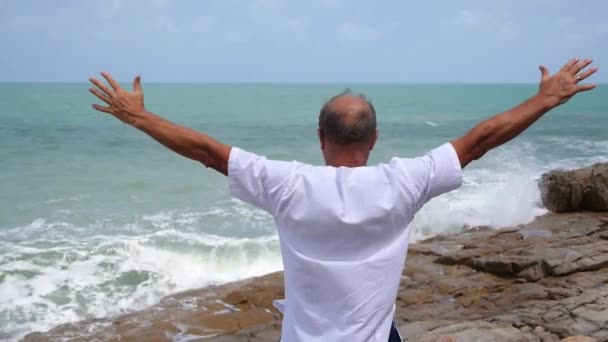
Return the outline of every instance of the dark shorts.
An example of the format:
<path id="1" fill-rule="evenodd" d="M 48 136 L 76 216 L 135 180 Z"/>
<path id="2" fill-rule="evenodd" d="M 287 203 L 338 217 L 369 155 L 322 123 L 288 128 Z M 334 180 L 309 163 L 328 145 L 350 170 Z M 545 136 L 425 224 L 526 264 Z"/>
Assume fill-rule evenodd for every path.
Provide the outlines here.
<path id="1" fill-rule="evenodd" d="M 402 342 L 402 340 L 396 326 L 395 322 L 393 320 L 393 322 L 391 325 L 391 329 L 389 337 L 388 342 Z"/>

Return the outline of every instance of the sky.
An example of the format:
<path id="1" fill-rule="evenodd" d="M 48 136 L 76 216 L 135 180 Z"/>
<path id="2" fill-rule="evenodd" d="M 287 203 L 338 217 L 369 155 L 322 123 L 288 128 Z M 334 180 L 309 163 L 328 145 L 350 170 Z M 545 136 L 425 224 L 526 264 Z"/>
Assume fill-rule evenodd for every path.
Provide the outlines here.
<path id="1" fill-rule="evenodd" d="M 398 0 L 306 0 L 179 0 L 0 0 L 0 82 L 86 82 L 87 78 L 102 70 L 108 71 L 122 81 L 141 73 L 144 82 L 380 82 L 413 83 L 533 83 L 539 79 L 538 64 L 544 64 L 552 71 L 558 69 L 570 56 L 593 57 L 600 70 L 593 80 L 600 83 L 608 83 L 608 1 L 604 0 L 430 0 L 420 1 Z"/>

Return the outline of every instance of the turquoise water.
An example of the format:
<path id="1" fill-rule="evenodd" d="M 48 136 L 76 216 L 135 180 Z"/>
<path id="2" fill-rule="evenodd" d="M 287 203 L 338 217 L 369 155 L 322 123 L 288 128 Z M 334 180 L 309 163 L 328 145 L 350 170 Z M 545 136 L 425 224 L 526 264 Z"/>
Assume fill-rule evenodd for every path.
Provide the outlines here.
<path id="1" fill-rule="evenodd" d="M 169 152 L 148 137 L 105 114 L 95 112 L 89 107 L 93 100 L 85 84 L 64 85 L 46 84 L 1 84 L 0 89 L 0 254 L 0 339 L 14 339 L 34 329 L 47 329 L 57 324 L 87 318 L 114 315 L 150 305 L 169 293 L 266 273 L 281 268 L 280 255 L 271 217 L 228 196 L 224 177 Z M 462 189 L 433 200 L 415 217 L 413 237 L 417 239 L 443 232 L 455 232 L 471 224 L 500 226 L 524 223 L 543 213 L 535 180 L 544 171 L 558 167 L 570 168 L 608 160 L 608 87 L 601 86 L 548 114 L 523 136 L 490 154 L 467 169 Z M 147 108 L 181 124 L 203 131 L 222 141 L 273 158 L 322 164 L 316 137 L 317 114 L 322 103 L 347 85 L 144 85 Z M 378 111 L 380 139 L 370 161 L 375 164 L 395 156 L 416 156 L 463 133 L 479 121 L 514 105 L 535 93 L 535 85 L 348 85 L 351 89 L 368 94 Z"/>

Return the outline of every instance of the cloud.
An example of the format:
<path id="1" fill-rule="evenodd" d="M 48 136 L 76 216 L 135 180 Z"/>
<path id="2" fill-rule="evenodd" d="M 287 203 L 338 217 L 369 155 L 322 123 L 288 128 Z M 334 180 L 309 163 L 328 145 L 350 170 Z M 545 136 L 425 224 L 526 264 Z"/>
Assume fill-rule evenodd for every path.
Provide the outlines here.
<path id="1" fill-rule="evenodd" d="M 162 9 L 168 6 L 169 2 L 169 0 L 150 0 L 149 2 L 151 3 L 153 8 L 158 9 Z"/>
<path id="2" fill-rule="evenodd" d="M 598 33 L 600 36 L 607 35 L 608 35 L 608 21 L 602 21 L 598 23 L 596 29 Z"/>
<path id="3" fill-rule="evenodd" d="M 282 25 L 283 28 L 288 29 L 294 31 L 305 31 L 308 27 L 308 22 L 302 19 L 287 19 Z"/>
<path id="4" fill-rule="evenodd" d="M 15 16 L 9 19 L 8 24 L 11 31 L 18 33 L 28 33 L 32 32 L 43 31 L 49 28 L 51 24 L 50 20 L 46 17 L 41 15 L 18 15 L 20 16 Z"/>
<path id="5" fill-rule="evenodd" d="M 340 1 L 341 0 L 322 0 L 321 3 L 326 6 L 331 7 L 335 7 L 339 5 Z"/>
<path id="6" fill-rule="evenodd" d="M 464 9 L 461 9 L 452 17 L 440 22 L 440 26 L 446 31 L 452 32 L 461 30 L 470 31 L 474 31 L 493 36 L 493 38 L 510 39 L 516 37 L 521 30 L 517 27 L 507 12 L 497 13 L 492 13 L 488 11 Z"/>
<path id="7" fill-rule="evenodd" d="M 338 28 L 338 39 L 349 42 L 366 42 L 378 40 L 384 38 L 388 34 L 395 30 L 397 26 L 394 24 L 386 24 L 379 26 L 373 26 L 360 24 L 352 22 L 345 22 Z"/>
<path id="8" fill-rule="evenodd" d="M 265 11 L 274 10 L 278 7 L 278 3 L 274 0 L 255 0 L 251 2 L 250 7 L 253 11 L 261 11 L 259 10 Z"/>
<path id="9" fill-rule="evenodd" d="M 299 18 L 290 18 L 292 19 L 287 19 L 279 25 L 282 29 L 286 31 L 286 33 L 292 36 L 303 37 L 308 37 L 310 28 L 309 22 L 303 19 Z"/>
<path id="10" fill-rule="evenodd" d="M 470 29 L 476 29 L 484 26 L 487 21 L 487 15 L 480 12 L 476 12 L 464 9 L 459 11 L 457 15 L 448 23 L 453 26 L 462 27 Z"/>
<path id="11" fill-rule="evenodd" d="M 118 70 L 134 65 L 157 79 L 173 80 L 202 79 L 243 79 L 338 80 L 352 77 L 333 66 L 323 52 L 339 45 L 336 54 L 349 54 L 351 63 L 370 63 L 369 50 L 382 57 L 383 62 L 360 77 L 371 80 L 393 79 L 412 80 L 419 76 L 412 70 L 395 73 L 395 66 L 422 57 L 428 64 L 460 64 L 470 67 L 471 60 L 497 72 L 496 77 L 483 74 L 478 79 L 524 80 L 526 76 L 517 72 L 527 62 L 561 63 L 562 57 L 583 53 L 593 56 L 600 62 L 607 53 L 608 22 L 603 15 L 608 8 L 606 0 L 591 0 L 589 6 L 573 6 L 567 0 L 531 0 L 527 1 L 475 0 L 442 3 L 389 1 L 380 3 L 360 2 L 355 7 L 342 0 L 314 0 L 310 2 L 271 0 L 174 1 L 170 0 L 95 0 L 60 3 L 31 0 L 0 0 L 0 42 L 9 47 L 1 56 L 0 79 L 80 79 L 79 70 L 108 65 Z M 472 80 L 472 76 L 446 68 L 438 71 L 435 80 Z M 32 56 L 44 46 L 45 59 L 52 68 L 41 69 Z M 192 70 L 202 56 L 215 67 L 197 73 Z M 301 71 L 288 65 L 310 65 L 319 73 Z M 265 67 L 247 68 L 249 57 L 258 59 Z M 92 56 L 89 51 L 100 46 L 108 49 L 103 54 Z M 356 54 L 362 46 L 375 48 Z M 176 65 L 169 70 L 167 63 Z M 500 70 L 495 66 L 502 62 Z"/>
<path id="12" fill-rule="evenodd" d="M 366 26 L 359 25 L 352 23 L 347 22 L 342 24 L 339 29 L 339 35 L 341 39 L 348 41 L 365 41 L 376 40 L 380 34 L 378 30 L 374 28 Z"/>
<path id="13" fill-rule="evenodd" d="M 565 38 L 568 42 L 575 43 L 580 41 L 582 37 L 581 36 L 581 35 L 575 32 L 568 32 L 567 34 L 566 32 Z"/>
<path id="14" fill-rule="evenodd" d="M 112 0 L 111 2 L 110 9 L 112 13 L 119 13 L 123 6 L 122 0 Z"/>

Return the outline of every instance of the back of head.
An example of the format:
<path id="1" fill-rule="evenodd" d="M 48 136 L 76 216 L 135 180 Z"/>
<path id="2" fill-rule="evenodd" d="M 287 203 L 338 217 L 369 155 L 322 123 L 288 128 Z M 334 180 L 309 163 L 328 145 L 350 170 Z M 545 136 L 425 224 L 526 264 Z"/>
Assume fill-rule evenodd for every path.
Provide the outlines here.
<path id="1" fill-rule="evenodd" d="M 375 107 L 361 94 L 352 94 L 348 89 L 328 100 L 321 109 L 319 116 L 319 128 L 318 132 L 324 157 L 327 164 L 334 166 L 360 166 L 365 165 L 377 138 L 376 119 Z"/>
<path id="2" fill-rule="evenodd" d="M 376 112 L 371 102 L 362 95 L 358 94 L 352 94 L 348 89 L 335 96 L 325 103 L 321 109 L 319 116 L 319 129 L 327 140 L 334 144 L 343 145 L 354 143 L 365 143 L 370 142 L 375 138 L 376 130 Z"/>

